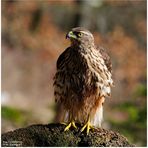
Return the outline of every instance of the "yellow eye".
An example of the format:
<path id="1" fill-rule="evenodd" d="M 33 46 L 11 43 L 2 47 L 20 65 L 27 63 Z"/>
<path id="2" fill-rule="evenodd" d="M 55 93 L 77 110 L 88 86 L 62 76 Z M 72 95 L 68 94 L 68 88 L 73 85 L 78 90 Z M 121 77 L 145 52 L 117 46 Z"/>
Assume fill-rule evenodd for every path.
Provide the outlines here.
<path id="1" fill-rule="evenodd" d="M 82 35 L 82 33 L 79 33 L 78 36 L 81 37 Z"/>

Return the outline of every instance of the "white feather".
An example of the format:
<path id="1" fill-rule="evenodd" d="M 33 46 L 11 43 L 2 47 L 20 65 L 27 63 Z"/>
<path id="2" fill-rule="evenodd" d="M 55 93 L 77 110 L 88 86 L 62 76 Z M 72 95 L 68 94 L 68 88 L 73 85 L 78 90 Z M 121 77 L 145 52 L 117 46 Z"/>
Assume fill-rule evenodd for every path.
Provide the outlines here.
<path id="1" fill-rule="evenodd" d="M 105 97 L 106 95 L 111 93 L 111 88 L 109 87 L 104 86 L 102 89 L 102 97 L 104 95 Z"/>
<path id="2" fill-rule="evenodd" d="M 69 112 L 67 111 L 65 111 L 64 120 L 64 122 L 68 122 L 69 118 Z"/>
<path id="3" fill-rule="evenodd" d="M 94 117 L 92 118 L 90 122 L 91 122 L 91 124 L 97 127 L 101 127 L 101 125 L 103 118 L 103 107 L 101 104 L 101 107 L 99 106 Z"/>

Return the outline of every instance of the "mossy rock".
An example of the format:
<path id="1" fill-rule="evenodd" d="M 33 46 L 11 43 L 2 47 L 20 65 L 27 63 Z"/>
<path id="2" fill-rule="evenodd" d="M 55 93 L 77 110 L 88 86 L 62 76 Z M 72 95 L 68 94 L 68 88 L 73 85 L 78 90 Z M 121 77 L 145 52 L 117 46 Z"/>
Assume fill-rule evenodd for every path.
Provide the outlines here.
<path id="1" fill-rule="evenodd" d="M 118 133 L 100 128 L 96 128 L 90 131 L 89 135 L 88 136 L 84 130 L 84 132 L 80 132 L 81 127 L 78 123 L 77 126 L 79 128 L 75 129 L 72 128 L 68 131 L 64 132 L 65 125 L 59 124 L 49 124 L 47 125 L 32 125 L 28 127 L 24 128 L 22 128 L 12 131 L 2 134 L 2 146 L 52 146 L 64 146 L 86 146 L 84 147 L 89 146 L 93 147 L 93 146 L 97 147 L 101 146 L 102 147 L 131 147 L 136 145 L 134 145 L 129 143 L 127 139 L 123 136 L 122 136 Z"/>

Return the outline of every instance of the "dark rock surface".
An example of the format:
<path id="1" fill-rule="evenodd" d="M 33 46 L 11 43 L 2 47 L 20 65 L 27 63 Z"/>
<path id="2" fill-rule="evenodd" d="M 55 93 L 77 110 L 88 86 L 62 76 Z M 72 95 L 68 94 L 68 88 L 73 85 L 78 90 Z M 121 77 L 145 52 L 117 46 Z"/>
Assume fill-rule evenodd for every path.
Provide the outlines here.
<path id="1" fill-rule="evenodd" d="M 81 126 L 77 124 L 78 128 L 76 129 L 71 128 L 69 131 L 64 132 L 65 125 L 59 124 L 53 124 L 43 125 L 39 124 L 41 125 L 32 125 L 28 127 L 24 128 L 22 128 L 2 134 L 1 143 L 2 141 L 2 146 L 52 146 L 86 146 L 84 147 L 90 146 L 94 146 L 99 147 L 97 146 L 106 147 L 131 147 L 136 145 L 134 145 L 129 143 L 127 139 L 123 136 L 118 133 L 104 129 L 96 128 L 90 131 L 89 135 L 87 135 L 85 131 L 81 133 L 80 130 Z"/>

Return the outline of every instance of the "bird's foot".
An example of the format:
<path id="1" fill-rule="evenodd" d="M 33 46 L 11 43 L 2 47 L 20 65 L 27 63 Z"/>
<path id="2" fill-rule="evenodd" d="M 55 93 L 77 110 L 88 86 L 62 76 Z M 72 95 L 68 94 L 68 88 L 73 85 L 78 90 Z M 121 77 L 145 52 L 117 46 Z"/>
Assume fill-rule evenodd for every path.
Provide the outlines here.
<path id="1" fill-rule="evenodd" d="M 74 121 L 71 121 L 66 127 L 64 130 L 64 131 L 68 131 L 70 128 L 71 127 L 77 128 L 77 126 L 76 126 Z"/>
<path id="2" fill-rule="evenodd" d="M 93 129 L 94 128 L 91 124 L 89 120 L 82 128 L 81 131 L 82 133 L 85 129 L 86 127 L 87 131 L 87 136 L 89 133 L 90 129 Z"/>

